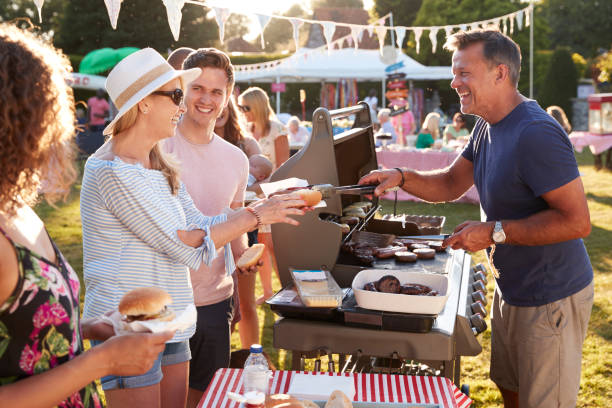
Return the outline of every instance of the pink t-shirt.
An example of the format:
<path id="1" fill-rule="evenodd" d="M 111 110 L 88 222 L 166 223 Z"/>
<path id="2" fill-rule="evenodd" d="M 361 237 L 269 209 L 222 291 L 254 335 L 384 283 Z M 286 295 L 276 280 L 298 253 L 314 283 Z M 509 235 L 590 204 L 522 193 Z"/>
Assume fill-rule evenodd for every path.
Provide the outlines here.
<path id="1" fill-rule="evenodd" d="M 249 173 L 248 160 L 245 154 L 237 147 L 215 135 L 209 144 L 196 144 L 192 143 L 182 136 L 177 129 L 176 135 L 166 140 L 164 144 L 165 151 L 173 154 L 180 161 L 181 173 L 181 178 L 196 207 L 205 215 L 212 216 L 220 214 L 234 202 L 243 202 Z M 233 295 L 233 277 L 226 275 L 224 257 L 224 247 L 217 249 L 217 255 L 210 268 L 204 264 L 196 271 L 190 269 L 195 305 L 200 306 L 218 303 Z"/>
<path id="2" fill-rule="evenodd" d="M 99 99 L 94 96 L 89 99 L 87 103 L 88 105 L 90 118 L 89 119 L 89 124 L 95 126 L 104 125 L 106 121 L 106 117 L 97 117 L 96 114 L 104 115 L 105 113 L 109 111 L 110 107 L 109 103 L 103 98 Z"/>

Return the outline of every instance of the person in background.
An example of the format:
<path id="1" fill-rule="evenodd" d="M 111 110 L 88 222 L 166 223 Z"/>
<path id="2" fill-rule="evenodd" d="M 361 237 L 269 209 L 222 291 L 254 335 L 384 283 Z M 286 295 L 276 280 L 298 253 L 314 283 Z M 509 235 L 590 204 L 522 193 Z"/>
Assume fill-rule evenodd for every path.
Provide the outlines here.
<path id="1" fill-rule="evenodd" d="M 398 135 L 398 143 L 402 145 L 408 145 L 406 136 L 413 135 L 416 129 L 416 124 L 413 113 L 411 112 L 409 102 L 404 99 L 394 99 L 390 104 L 401 109 L 405 109 L 405 112 L 391 117 L 392 124 Z"/>
<path id="2" fill-rule="evenodd" d="M 390 113 L 391 113 L 390 109 L 384 108 L 378 112 L 378 121 L 381 127 L 378 132 L 380 134 L 387 134 L 391 135 L 391 139 L 386 143 L 391 144 L 397 143 L 398 137 L 396 132 L 391 122 L 390 117 Z"/>
<path id="3" fill-rule="evenodd" d="M 289 214 L 301 215 L 305 211 L 298 208 L 303 201 L 289 194 L 277 200 L 261 200 L 251 208 L 214 216 L 204 216 L 196 207 L 179 177 L 178 167 L 163 150 L 159 142 L 173 136 L 176 126 L 184 112 L 182 82 L 189 83 L 200 76 L 201 68 L 176 71 L 153 49 L 145 48 L 128 56 L 113 68 L 106 81 L 107 90 L 119 109 L 118 115 L 103 131 L 112 137 L 86 162 L 81 191 L 81 215 L 83 228 L 84 276 L 86 287 L 84 314 L 85 318 L 93 318 L 116 308 L 123 294 L 136 287 L 155 286 L 166 290 L 172 298 L 172 308 L 179 313 L 194 304 L 194 293 L 189 278 L 189 268 L 197 272 L 203 263 L 210 267 L 223 249 L 224 273 L 229 275 L 235 270 L 230 243 L 263 222 L 296 222 Z M 168 342 L 151 370 L 143 375 L 135 377 L 105 376 L 101 382 L 110 406 L 124 407 L 143 406 L 182 407 L 186 405 L 190 354 L 189 340 L 196 330 L 196 323 L 178 332 Z M 211 102 L 207 100 L 205 109 L 198 105 L 204 115 L 211 115 Z"/>
<path id="4" fill-rule="evenodd" d="M 300 124 L 300 119 L 296 116 L 291 116 L 288 121 L 287 124 L 290 146 L 296 146 L 303 147 L 308 142 L 310 135 L 309 131 L 305 127 Z"/>
<path id="5" fill-rule="evenodd" d="M 238 97 L 238 106 L 242 113 L 247 124 L 247 131 L 259 142 L 262 152 L 273 164 L 275 170 L 289 158 L 289 143 L 286 128 L 276 120 L 267 95 L 260 87 L 250 87 Z M 263 296 L 256 300 L 259 305 L 273 295 L 271 277 L 273 268 L 278 273 L 270 227 L 265 226 L 258 231 L 258 240 L 266 246 L 263 256 L 263 265 L 259 270 L 263 291 Z"/>
<path id="6" fill-rule="evenodd" d="M 462 113 L 478 116 L 470 141 L 460 156 L 448 168 L 424 172 L 405 169 L 373 172 L 359 180 L 361 184 L 377 184 L 375 196 L 396 186 L 429 202 L 444 202 L 457 199 L 475 184 L 480 197 L 482 221 L 467 221 L 457 226 L 444 245 L 473 252 L 486 249 L 496 286 L 491 311 L 491 350 L 490 377 L 500 389 L 506 408 L 575 407 L 580 384 L 581 358 L 594 296 L 593 271 L 583 240 L 591 231 L 589 210 L 571 142 L 562 127 L 535 102 L 521 95 L 517 88 L 521 64 L 520 49 L 514 41 L 497 30 L 460 31 L 448 37 L 445 48 L 453 52 L 451 86 L 459 96 Z"/>
<path id="7" fill-rule="evenodd" d="M 452 140 L 462 140 L 469 136 L 469 132 L 466 126 L 466 119 L 464 115 L 460 112 L 456 112 L 453 116 L 452 124 L 447 125 L 444 130 L 443 135 L 443 144 L 446 145 Z"/>
<path id="8" fill-rule="evenodd" d="M 552 105 L 546 108 L 546 112 L 554 118 L 561 126 L 565 132 L 569 135 L 572 129 L 571 125 L 564 111 L 560 106 Z"/>
<path id="9" fill-rule="evenodd" d="M 98 89 L 95 95 L 87 100 L 88 110 L 89 129 L 93 132 L 102 132 L 109 114 L 110 105 L 109 104 L 105 97 L 105 91 L 102 89 Z"/>
<path id="10" fill-rule="evenodd" d="M 377 114 L 378 110 L 378 100 L 376 90 L 372 87 L 369 92 L 367 97 L 363 100 L 369 106 L 370 110 L 370 114 L 372 122 L 374 123 L 378 122 L 378 118 Z"/>
<path id="11" fill-rule="evenodd" d="M 259 324 L 256 310 L 255 287 L 256 274 L 235 274 L 235 287 L 239 288 L 235 292 L 238 308 L 234 314 L 234 319 L 232 323 L 232 328 L 240 321 L 239 332 L 242 348 L 250 348 L 250 344 L 259 343 Z M 215 122 L 215 133 L 243 151 L 248 158 L 262 153 L 259 144 L 252 136 L 246 135 L 239 122 L 235 99 L 235 92 L 233 92 L 227 105 Z M 257 242 L 257 230 L 247 232 L 249 247 Z M 247 189 L 255 189 L 256 193 L 261 193 L 258 182 L 252 185 L 247 184 Z"/>
<path id="12" fill-rule="evenodd" d="M 257 182 L 265 180 L 269 178 L 273 170 L 273 166 L 271 162 L 264 155 L 258 154 L 259 155 L 254 155 L 249 158 L 249 176 L 248 187 L 253 186 Z"/>
<path id="13" fill-rule="evenodd" d="M 425 118 L 421 129 L 417 137 L 415 145 L 418 149 L 433 147 L 437 139 L 439 139 L 439 123 L 440 115 L 435 112 L 430 112 Z"/>
<path id="14" fill-rule="evenodd" d="M 102 407 L 94 380 L 107 375 L 138 375 L 148 371 L 174 332 L 142 333 L 119 336 L 111 336 L 98 347 L 85 352 L 82 340 L 112 329 L 98 319 L 81 319 L 79 298 L 80 288 L 79 278 L 50 237 L 43 222 L 31 207 L 36 203 L 42 180 L 46 182 L 48 192 L 69 192 L 76 175 L 74 165 L 75 153 L 71 142 L 75 131 L 74 100 L 72 90 L 64 81 L 71 71 L 69 59 L 38 36 L 8 24 L 0 24 L 0 92 L 3 96 L 0 112 L 7 120 L 0 122 L 0 162 L 4 176 L 0 181 L 0 338 L 0 407 Z M 50 166 L 58 166 L 63 170 L 49 178 Z M 59 198 L 57 194 L 45 193 L 47 201 L 53 202 Z"/>

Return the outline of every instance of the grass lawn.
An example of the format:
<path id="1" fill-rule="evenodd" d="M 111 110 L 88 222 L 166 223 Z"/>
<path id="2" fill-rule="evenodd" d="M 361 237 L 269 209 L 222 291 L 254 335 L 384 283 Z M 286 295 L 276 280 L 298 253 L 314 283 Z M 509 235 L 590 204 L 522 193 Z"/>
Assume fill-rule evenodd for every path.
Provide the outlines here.
<path id="1" fill-rule="evenodd" d="M 592 232 L 585 242 L 595 273 L 595 300 L 583 353 L 582 379 L 578 402 L 578 407 L 608 407 L 612 398 L 612 363 L 609 358 L 612 353 L 612 255 L 609 246 L 612 241 L 612 173 L 604 171 L 594 171 L 592 155 L 587 152 L 577 155 L 591 214 Z M 77 272 L 82 276 L 82 251 L 81 226 L 78 197 L 81 186 L 77 185 L 66 203 L 53 207 L 43 203 L 35 209 L 45 222 L 51 235 Z M 499 407 L 503 406 L 500 394 L 488 377 L 488 370 L 490 350 L 490 331 L 478 336 L 484 350 L 479 356 L 462 358 L 461 382 L 469 384 L 474 407 Z M 447 204 L 399 203 L 398 213 L 438 215 L 446 216 L 445 232 L 450 232 L 458 224 L 467 219 L 479 220 L 479 210 L 477 206 L 468 204 Z M 290 354 L 282 350 L 275 350 L 272 345 L 272 326 L 276 317 L 266 305 L 258 309 L 263 344 L 277 368 L 290 368 Z M 241 348 L 238 333 L 232 335 L 232 349 Z M 482 251 L 473 255 L 474 263 L 486 262 Z M 384 203 L 384 212 L 392 212 L 392 203 Z M 263 293 L 259 281 L 256 288 L 256 298 Z M 492 278 L 487 286 L 490 299 L 493 289 Z M 275 289 L 280 289 L 280 282 L 275 277 L 273 283 Z"/>

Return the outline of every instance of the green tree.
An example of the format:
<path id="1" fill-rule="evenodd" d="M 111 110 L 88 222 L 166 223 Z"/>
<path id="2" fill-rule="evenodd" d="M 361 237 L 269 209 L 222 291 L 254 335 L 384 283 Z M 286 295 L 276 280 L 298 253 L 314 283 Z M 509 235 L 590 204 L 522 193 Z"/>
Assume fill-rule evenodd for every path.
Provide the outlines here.
<path id="1" fill-rule="evenodd" d="M 294 48 L 293 39 L 293 29 L 291 24 L 289 21 L 282 19 L 271 19 L 271 20 L 264 30 L 264 37 L 266 46 L 265 49 L 266 52 L 274 52 L 292 49 Z M 288 17 L 294 17 L 307 18 L 307 15 L 300 5 L 294 4 L 291 8 L 281 15 Z M 299 31 L 303 32 L 307 30 L 304 24 Z"/>
<path id="2" fill-rule="evenodd" d="M 249 32 L 249 18 L 243 14 L 232 13 L 226 21 L 224 27 L 224 40 L 225 40 L 237 37 L 241 38 Z"/>
<path id="3" fill-rule="evenodd" d="M 363 8 L 364 6 L 362 0 L 311 0 L 311 7 L 313 10 L 319 8 L 340 8 L 344 7 L 355 8 Z"/>
<path id="4" fill-rule="evenodd" d="M 106 8 L 102 2 L 86 0 L 67 0 L 61 15 L 59 29 L 55 36 L 54 42 L 68 54 L 78 54 L 83 55 L 92 50 L 105 47 L 117 48 L 126 46 L 145 47 L 151 47 L 163 53 L 170 49 L 185 46 L 197 48 L 207 46 L 218 46 L 218 28 L 214 19 L 206 19 L 207 10 L 202 7 L 188 4 L 183 8 L 180 36 L 179 41 L 174 41 L 167 19 L 167 12 L 161 1 L 139 0 L 124 1 L 121 6 L 116 30 L 112 29 Z"/>
<path id="5" fill-rule="evenodd" d="M 540 105 L 544 108 L 551 105 L 557 105 L 564 109 L 569 118 L 572 110 L 571 98 L 576 97 L 577 84 L 578 80 L 576 67 L 572 59 L 572 55 L 569 49 L 564 47 L 556 49 L 551 58 L 546 77 L 539 95 L 537 99 Z"/>
<path id="6" fill-rule="evenodd" d="M 386 15 L 390 12 L 393 12 L 393 22 L 395 26 L 412 26 L 414 21 L 423 1 L 424 0 L 375 0 L 374 5 L 374 12 L 378 18 Z"/>
<path id="7" fill-rule="evenodd" d="M 570 0 L 544 0 L 543 7 L 547 21 L 551 29 L 550 40 L 553 47 L 566 46 L 570 47 L 572 51 L 577 52 L 586 57 L 594 57 L 598 55 L 600 47 L 607 50 L 612 42 L 612 0 L 584 0 L 580 1 Z"/>
<path id="8" fill-rule="evenodd" d="M 56 0 L 44 3 L 42 10 L 42 24 L 39 20 L 37 8 L 32 0 L 0 0 L 0 20 L 5 22 L 14 21 L 21 27 L 30 27 L 33 25 L 39 31 L 50 35 L 57 30 L 59 23 L 59 16 L 68 0 Z"/>

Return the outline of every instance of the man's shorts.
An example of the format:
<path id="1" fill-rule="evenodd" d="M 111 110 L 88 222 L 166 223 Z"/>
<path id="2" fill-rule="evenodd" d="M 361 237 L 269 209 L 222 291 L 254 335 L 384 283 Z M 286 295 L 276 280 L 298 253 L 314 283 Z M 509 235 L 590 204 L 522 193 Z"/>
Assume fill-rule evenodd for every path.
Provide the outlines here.
<path id="1" fill-rule="evenodd" d="M 166 343 L 165 348 L 158 356 L 151 369 L 143 375 L 135 376 L 117 376 L 111 375 L 100 378 L 101 384 L 104 391 L 116 389 L 137 388 L 153 385 L 161 382 L 163 375 L 161 367 L 185 362 L 191 360 L 191 356 L 188 339 L 183 341 L 174 343 Z M 100 344 L 103 342 L 92 340 L 91 343 L 92 347 Z"/>
<path id="2" fill-rule="evenodd" d="M 215 304 L 197 307 L 197 320 L 195 333 L 190 340 L 190 347 L 193 357 L 190 363 L 189 382 L 189 387 L 201 391 L 205 391 L 218 368 L 228 368 L 230 356 L 230 326 L 233 316 L 234 305 L 232 296 L 225 300 Z"/>
<path id="3" fill-rule="evenodd" d="M 497 287 L 491 309 L 491 358 L 490 377 L 499 387 L 519 394 L 519 404 L 521 408 L 536 407 L 540 408 L 555 407 L 575 407 L 580 383 L 582 348 L 593 303 L 594 289 L 592 281 L 587 287 L 572 295 L 545 305 L 534 307 L 520 307 L 510 305 L 503 301 Z"/>

